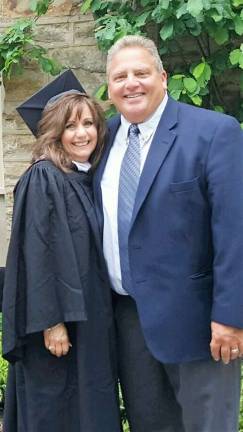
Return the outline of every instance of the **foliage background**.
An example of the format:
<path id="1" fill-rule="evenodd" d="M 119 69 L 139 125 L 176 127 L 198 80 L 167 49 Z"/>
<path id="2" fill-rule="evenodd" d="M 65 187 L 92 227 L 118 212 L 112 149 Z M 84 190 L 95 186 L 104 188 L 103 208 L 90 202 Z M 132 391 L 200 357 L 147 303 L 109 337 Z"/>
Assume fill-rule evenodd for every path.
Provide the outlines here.
<path id="1" fill-rule="evenodd" d="M 168 86 L 171 96 L 178 100 L 218 111 L 225 112 L 233 115 L 243 122 L 243 104 L 242 100 L 243 86 L 243 45 L 242 41 L 243 29 L 243 0 L 125 0 L 121 1 L 113 0 L 106 1 L 86 0 L 81 5 L 81 12 L 93 11 L 96 23 L 95 33 L 100 49 L 106 51 L 119 38 L 128 34 L 141 34 L 153 38 L 157 45 L 160 53 L 163 57 L 165 65 L 170 77 Z M 101 98 L 106 99 L 107 95 L 105 85 L 103 85 L 98 94 Z M 232 105 L 232 82 L 236 85 L 237 89 L 234 95 L 234 100 Z"/>

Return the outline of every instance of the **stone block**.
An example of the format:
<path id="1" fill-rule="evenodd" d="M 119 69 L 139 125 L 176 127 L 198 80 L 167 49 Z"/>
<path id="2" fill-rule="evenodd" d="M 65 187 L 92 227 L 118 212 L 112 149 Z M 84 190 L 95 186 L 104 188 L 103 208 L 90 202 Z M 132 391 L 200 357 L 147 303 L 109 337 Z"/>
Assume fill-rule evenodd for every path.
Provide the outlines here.
<path id="1" fill-rule="evenodd" d="M 6 227 L 7 235 L 7 239 L 9 242 L 9 238 L 11 229 L 12 220 L 13 198 L 13 190 L 15 186 L 21 175 L 25 172 L 29 165 L 29 161 L 16 162 L 10 161 L 5 161 L 5 174 L 6 182 L 5 187 L 6 193 L 5 197 L 6 211 L 6 218 L 7 222 Z"/>
<path id="2" fill-rule="evenodd" d="M 28 16 L 32 14 L 29 5 L 29 0 L 3 0 L 3 15 L 10 17 L 24 16 Z M 55 0 L 53 4 L 50 7 L 48 14 L 50 16 L 54 15 L 58 16 L 63 15 L 69 15 L 72 13 L 77 13 L 78 9 L 79 2 L 77 0 L 71 1 L 73 0 Z"/>
<path id="3" fill-rule="evenodd" d="M 31 154 L 32 146 L 35 140 L 32 135 L 18 135 L 9 133 L 3 136 L 3 147 L 4 161 L 9 162 L 11 161 L 15 163 L 20 161 L 23 162 L 29 161 L 31 158 Z"/>
<path id="4" fill-rule="evenodd" d="M 55 23 L 55 25 L 51 25 L 51 21 L 48 25 L 38 25 L 35 38 L 35 41 L 39 43 L 43 46 L 49 47 L 64 46 L 68 46 L 70 47 L 73 43 L 73 33 L 72 24 L 66 23 L 58 23 L 60 24 Z"/>
<path id="5" fill-rule="evenodd" d="M 61 64 L 66 65 L 74 69 L 80 68 L 89 72 L 98 72 L 103 73 L 105 70 L 105 58 L 106 58 L 105 54 L 98 50 L 97 46 L 95 45 L 93 46 L 83 46 L 77 47 L 77 46 L 70 48 L 72 49 L 67 48 L 50 50 L 51 55 L 58 60 Z"/>
<path id="6" fill-rule="evenodd" d="M 6 161 L 4 162 L 6 179 L 5 186 L 7 191 L 11 191 L 22 174 L 23 174 L 30 164 L 29 161 Z"/>
<path id="7" fill-rule="evenodd" d="M 46 74 L 40 72 L 38 69 L 36 70 L 29 68 L 24 70 L 23 74 L 14 76 L 9 80 L 5 78 L 4 85 L 5 89 L 6 101 L 11 102 L 16 102 L 16 106 L 37 91 L 42 87 L 48 82 L 48 78 Z"/>
<path id="8" fill-rule="evenodd" d="M 103 73 L 96 73 L 81 69 L 79 69 L 74 71 L 75 74 L 83 86 L 85 90 L 88 94 L 93 95 L 98 88 L 105 80 L 105 74 Z"/>
<path id="9" fill-rule="evenodd" d="M 94 21 L 89 21 L 87 22 L 79 22 L 74 24 L 74 45 L 81 45 L 79 46 L 85 45 L 83 46 L 92 45 L 96 45 L 96 42 L 94 34 Z"/>
<path id="10" fill-rule="evenodd" d="M 3 128 L 5 132 L 8 131 L 8 133 L 15 133 L 19 130 L 24 130 L 27 134 L 28 130 L 28 129 L 20 116 L 16 110 L 16 108 L 17 104 L 14 102 L 10 102 L 5 100 L 4 106 L 3 119 Z"/>
<path id="11" fill-rule="evenodd" d="M 3 0 L 3 14 L 5 14 L 9 17 L 12 17 L 20 15 L 23 16 L 27 16 L 31 14 L 32 13 L 30 10 L 29 5 L 29 1 L 27 0 Z"/>

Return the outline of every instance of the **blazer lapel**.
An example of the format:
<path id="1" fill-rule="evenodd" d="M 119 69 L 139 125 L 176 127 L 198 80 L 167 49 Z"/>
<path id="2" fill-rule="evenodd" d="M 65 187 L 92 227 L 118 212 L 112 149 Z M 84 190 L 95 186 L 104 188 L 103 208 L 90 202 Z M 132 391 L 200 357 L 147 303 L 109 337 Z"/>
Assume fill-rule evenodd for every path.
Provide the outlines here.
<path id="1" fill-rule="evenodd" d="M 177 135 L 173 129 L 177 122 L 178 110 L 178 104 L 170 98 L 169 98 L 164 112 L 161 118 L 151 144 L 151 146 L 141 175 L 136 197 L 131 224 L 131 227 L 148 193 L 152 185 L 157 174 L 174 142 Z"/>

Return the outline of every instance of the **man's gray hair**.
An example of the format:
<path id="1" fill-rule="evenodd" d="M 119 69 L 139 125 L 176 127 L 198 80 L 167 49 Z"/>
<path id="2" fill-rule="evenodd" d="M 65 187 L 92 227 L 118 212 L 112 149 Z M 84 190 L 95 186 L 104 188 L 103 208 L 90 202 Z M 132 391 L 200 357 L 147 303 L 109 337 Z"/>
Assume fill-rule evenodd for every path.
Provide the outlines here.
<path id="1" fill-rule="evenodd" d="M 107 65 L 106 69 L 108 77 L 110 70 L 110 65 L 114 56 L 121 50 L 125 48 L 134 47 L 139 47 L 144 49 L 148 51 L 154 59 L 156 69 L 160 72 L 164 70 L 162 61 L 159 55 L 158 50 L 155 44 L 151 39 L 138 35 L 129 35 L 123 37 L 115 42 L 113 46 L 109 49 L 107 57 Z"/>

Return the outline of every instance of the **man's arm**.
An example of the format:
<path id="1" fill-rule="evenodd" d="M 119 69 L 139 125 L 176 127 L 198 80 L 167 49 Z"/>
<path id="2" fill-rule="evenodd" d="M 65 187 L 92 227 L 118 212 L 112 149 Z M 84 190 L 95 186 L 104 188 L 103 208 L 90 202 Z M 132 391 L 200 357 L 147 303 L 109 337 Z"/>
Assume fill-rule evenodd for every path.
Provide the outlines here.
<path id="1" fill-rule="evenodd" d="M 212 211 L 211 222 L 214 252 L 214 280 L 213 301 L 211 329 L 212 337 L 210 345 L 212 356 L 216 361 L 222 359 L 225 364 L 243 354 L 243 235 L 243 134 L 238 123 L 234 119 L 224 116 L 218 126 L 213 138 L 208 156 L 207 169 L 208 188 Z"/>

